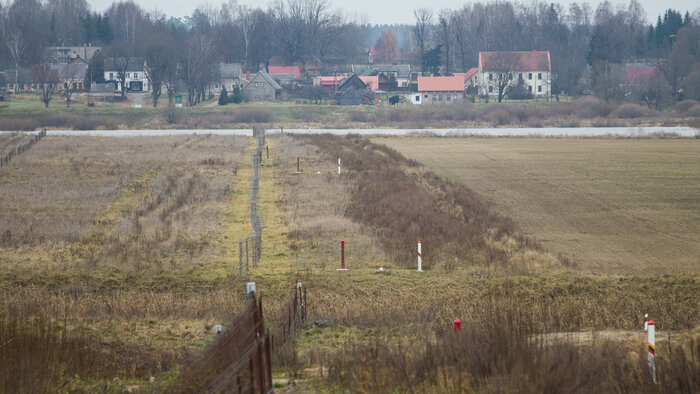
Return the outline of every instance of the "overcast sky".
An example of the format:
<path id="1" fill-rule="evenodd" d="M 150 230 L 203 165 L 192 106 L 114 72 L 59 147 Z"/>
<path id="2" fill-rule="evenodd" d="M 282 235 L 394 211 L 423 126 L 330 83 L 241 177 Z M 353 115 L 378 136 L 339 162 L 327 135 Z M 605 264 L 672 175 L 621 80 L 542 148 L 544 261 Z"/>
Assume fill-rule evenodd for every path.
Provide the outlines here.
<path id="1" fill-rule="evenodd" d="M 413 9 L 428 6 L 436 12 L 444 8 L 455 9 L 460 7 L 467 2 L 463 0 L 434 0 L 430 1 L 418 0 L 329 0 L 333 7 L 342 9 L 346 15 L 359 21 L 375 24 L 408 23 L 414 23 Z M 170 16 L 181 17 L 191 14 L 197 6 L 207 4 L 218 8 L 223 2 L 207 0 L 202 1 L 196 0 L 139 0 L 135 2 L 148 11 L 157 9 Z M 648 21 L 656 20 L 657 16 L 669 8 L 679 10 L 684 14 L 686 10 L 692 11 L 700 6 L 697 0 L 639 0 L 646 12 Z M 112 4 L 113 0 L 87 0 L 96 11 L 103 11 Z M 569 0 L 560 0 L 555 2 L 568 6 L 572 2 L 582 3 L 588 2 L 594 10 L 602 0 L 583 1 Z M 270 2 L 266 1 L 244 0 L 238 0 L 240 4 L 265 8 Z M 612 4 L 622 4 L 626 7 L 629 1 L 620 1 L 612 0 Z"/>

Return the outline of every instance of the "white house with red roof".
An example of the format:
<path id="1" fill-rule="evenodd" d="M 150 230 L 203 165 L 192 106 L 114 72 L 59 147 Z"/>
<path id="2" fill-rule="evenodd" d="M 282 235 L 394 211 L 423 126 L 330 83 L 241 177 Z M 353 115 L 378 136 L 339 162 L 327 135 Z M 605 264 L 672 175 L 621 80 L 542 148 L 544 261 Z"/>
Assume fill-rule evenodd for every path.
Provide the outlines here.
<path id="1" fill-rule="evenodd" d="M 462 101 L 465 96 L 465 81 L 464 76 L 458 75 L 456 76 L 436 76 L 428 77 L 418 76 L 418 92 L 411 94 L 411 104 L 448 104 Z"/>
<path id="2" fill-rule="evenodd" d="M 551 95 L 551 62 L 550 51 L 513 51 L 479 52 L 478 63 L 478 72 L 476 76 L 476 83 L 479 95 L 484 96 L 498 96 L 499 90 L 499 81 L 506 84 L 508 91 L 519 84 L 523 84 L 524 88 L 535 97 L 546 97 Z"/>

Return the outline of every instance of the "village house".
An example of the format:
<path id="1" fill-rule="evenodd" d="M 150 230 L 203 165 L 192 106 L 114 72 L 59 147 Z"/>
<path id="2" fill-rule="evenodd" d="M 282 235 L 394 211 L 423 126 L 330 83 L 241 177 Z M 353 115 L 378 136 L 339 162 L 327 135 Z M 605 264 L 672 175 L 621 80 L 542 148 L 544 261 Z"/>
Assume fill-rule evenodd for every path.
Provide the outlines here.
<path id="1" fill-rule="evenodd" d="M 419 76 L 417 79 L 418 89 L 417 93 L 411 94 L 410 98 L 411 104 L 447 104 L 462 101 L 465 95 L 465 85 L 463 76 L 439 76 L 427 77 Z"/>
<path id="2" fill-rule="evenodd" d="M 84 86 L 84 82 L 87 69 L 87 64 L 82 62 L 74 62 L 67 64 L 52 64 L 50 68 L 56 69 L 59 77 L 59 83 L 58 90 L 85 91 L 88 86 Z M 35 83 L 32 87 L 36 88 Z"/>
<path id="3" fill-rule="evenodd" d="M 468 69 L 468 71 L 464 73 L 454 73 L 453 76 L 460 76 L 464 78 L 465 92 L 468 94 L 473 94 L 477 93 L 477 79 L 478 69 L 475 67 Z"/>
<path id="4" fill-rule="evenodd" d="M 218 94 L 224 87 L 229 93 L 233 91 L 237 85 L 241 90 L 245 83 L 244 81 L 242 67 L 241 63 L 219 63 L 219 80 L 213 83 L 213 92 Z"/>
<path id="5" fill-rule="evenodd" d="M 377 97 L 368 84 L 363 81 L 357 74 L 354 73 L 349 76 L 338 86 L 336 96 L 340 105 L 371 105 L 377 103 Z M 377 79 L 378 80 L 376 76 L 372 78 L 376 84 Z"/>
<path id="6" fill-rule="evenodd" d="M 125 88 L 127 92 L 133 92 L 135 93 L 146 92 L 150 91 L 149 82 L 147 78 L 143 59 L 136 58 L 129 59 L 125 73 Z M 120 60 L 113 58 L 105 58 L 104 75 L 105 81 L 110 82 L 114 81 L 118 83 L 118 90 L 121 91 L 121 85 L 119 77 L 119 72 L 122 67 L 118 67 Z"/>
<path id="7" fill-rule="evenodd" d="M 68 46 L 50 47 L 46 48 L 46 54 L 47 58 L 51 64 L 67 64 L 76 61 L 81 61 L 87 64 L 95 54 L 101 51 L 101 47 L 94 47 L 90 45 L 85 45 L 83 46 Z"/>
<path id="8" fill-rule="evenodd" d="M 242 89 L 243 96 L 246 101 L 273 101 L 280 100 L 282 95 L 283 89 L 263 68 L 257 73 L 250 76 L 250 80 Z"/>
<path id="9" fill-rule="evenodd" d="M 409 90 L 411 70 L 409 64 L 402 64 L 392 65 L 352 65 L 352 71 L 360 76 L 379 76 L 379 84 L 378 89 L 385 91 L 396 90 Z M 397 84 L 395 90 L 389 83 L 392 76 L 396 79 Z"/>
<path id="10" fill-rule="evenodd" d="M 499 93 L 498 83 L 500 74 L 507 81 L 507 86 L 509 90 L 521 83 L 528 93 L 536 97 L 547 97 L 551 95 L 551 60 L 549 51 L 502 51 L 500 52 L 479 52 L 478 63 L 478 70 L 476 83 L 480 96 L 492 96 L 497 97 Z"/>
<path id="11" fill-rule="evenodd" d="M 313 86 L 320 86 L 326 89 L 331 92 L 336 92 L 339 86 L 344 82 L 347 77 L 345 74 L 338 74 L 330 76 L 318 76 L 313 78 Z"/>
<path id="12" fill-rule="evenodd" d="M 268 74 L 276 81 L 283 86 L 291 86 L 297 83 L 301 78 L 301 72 L 299 66 L 268 66 Z"/>

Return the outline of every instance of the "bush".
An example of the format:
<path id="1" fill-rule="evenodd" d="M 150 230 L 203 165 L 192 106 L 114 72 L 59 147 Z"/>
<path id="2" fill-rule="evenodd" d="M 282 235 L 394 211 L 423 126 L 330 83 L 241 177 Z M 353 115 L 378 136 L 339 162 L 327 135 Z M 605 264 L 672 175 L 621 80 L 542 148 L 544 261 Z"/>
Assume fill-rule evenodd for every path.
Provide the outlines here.
<path id="1" fill-rule="evenodd" d="M 348 113 L 348 120 L 352 122 L 367 122 L 368 118 L 367 113 L 364 111 L 357 110 Z"/>
<path id="2" fill-rule="evenodd" d="M 274 119 L 273 113 L 266 109 L 260 108 L 247 108 L 236 111 L 233 115 L 233 120 L 237 123 L 268 123 L 273 121 Z"/>
<path id="3" fill-rule="evenodd" d="M 626 103 L 619 107 L 609 115 L 611 118 L 624 119 L 631 119 L 651 116 L 652 112 L 648 109 L 636 104 Z"/>
<path id="4" fill-rule="evenodd" d="M 575 114 L 580 118 L 589 119 L 608 116 L 614 110 L 614 105 L 611 104 L 591 96 L 585 96 L 574 101 Z"/>
<path id="5" fill-rule="evenodd" d="M 180 108 L 175 107 L 175 105 L 171 104 L 169 104 L 167 109 L 166 110 L 166 119 L 169 124 L 176 124 L 180 122 L 182 120 L 183 116 L 182 109 Z"/>

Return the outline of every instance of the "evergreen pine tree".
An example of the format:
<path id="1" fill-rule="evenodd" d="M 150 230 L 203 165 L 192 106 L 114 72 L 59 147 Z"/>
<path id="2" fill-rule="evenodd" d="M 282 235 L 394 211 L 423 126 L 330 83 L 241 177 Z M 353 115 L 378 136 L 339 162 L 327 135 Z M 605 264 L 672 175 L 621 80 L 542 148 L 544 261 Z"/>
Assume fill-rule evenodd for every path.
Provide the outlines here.
<path id="1" fill-rule="evenodd" d="M 229 102 L 228 94 L 225 87 L 223 85 L 222 88 L 218 102 L 219 105 L 227 105 Z"/>

